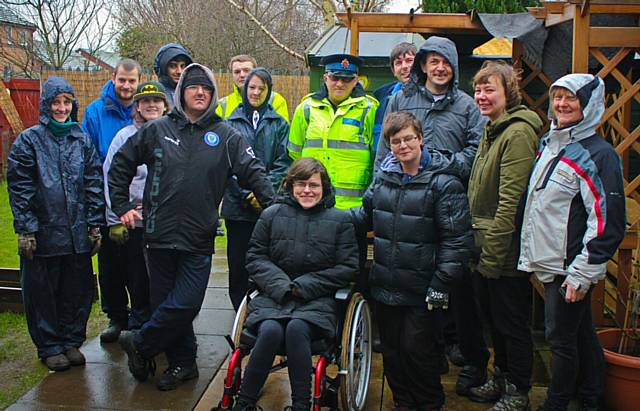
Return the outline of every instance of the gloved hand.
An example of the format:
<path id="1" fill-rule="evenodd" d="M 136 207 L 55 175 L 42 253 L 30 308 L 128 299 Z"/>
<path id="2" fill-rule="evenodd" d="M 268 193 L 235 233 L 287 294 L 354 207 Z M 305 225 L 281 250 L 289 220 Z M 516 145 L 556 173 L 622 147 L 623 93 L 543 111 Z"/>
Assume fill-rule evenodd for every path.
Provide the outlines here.
<path id="1" fill-rule="evenodd" d="M 37 247 L 36 242 L 35 233 L 19 233 L 18 239 L 19 255 L 32 260 Z"/>
<path id="2" fill-rule="evenodd" d="M 246 195 L 245 200 L 246 202 L 251 205 L 251 206 L 255 211 L 259 213 L 262 211 L 262 207 L 259 202 L 255 196 L 253 192 L 250 192 Z"/>
<path id="3" fill-rule="evenodd" d="M 109 237 L 112 241 L 121 246 L 125 245 L 129 238 L 128 231 L 127 227 L 122 224 L 117 224 L 110 227 L 109 232 Z"/>
<path id="4" fill-rule="evenodd" d="M 427 295 L 425 301 L 426 301 L 428 310 L 437 309 L 439 308 L 446 309 L 448 308 L 449 298 L 449 293 L 433 289 L 433 288 L 429 287 L 427 291 Z"/>
<path id="5" fill-rule="evenodd" d="M 92 246 L 91 250 L 90 255 L 93 256 L 99 252 L 101 245 L 101 237 L 100 228 L 98 227 L 94 227 L 89 229 L 89 234 L 88 234 L 91 245 Z"/>

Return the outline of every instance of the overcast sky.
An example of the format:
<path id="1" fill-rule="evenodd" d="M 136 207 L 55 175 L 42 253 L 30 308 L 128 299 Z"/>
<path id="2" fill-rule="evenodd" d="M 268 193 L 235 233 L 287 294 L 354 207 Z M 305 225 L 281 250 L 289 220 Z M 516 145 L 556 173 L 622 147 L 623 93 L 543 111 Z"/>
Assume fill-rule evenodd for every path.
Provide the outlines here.
<path id="1" fill-rule="evenodd" d="M 411 7 L 417 7 L 422 2 L 419 0 L 390 0 L 390 7 L 389 12 L 405 13 L 409 13 Z"/>

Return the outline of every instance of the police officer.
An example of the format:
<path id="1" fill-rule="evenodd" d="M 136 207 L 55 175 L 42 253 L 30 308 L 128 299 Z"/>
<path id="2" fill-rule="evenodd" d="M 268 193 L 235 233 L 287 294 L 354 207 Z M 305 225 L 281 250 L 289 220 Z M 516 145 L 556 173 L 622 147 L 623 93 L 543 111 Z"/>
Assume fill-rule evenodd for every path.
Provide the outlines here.
<path id="1" fill-rule="evenodd" d="M 324 82 L 318 91 L 305 97 L 295 110 L 290 130 L 288 148 L 290 156 L 294 160 L 300 157 L 312 157 L 322 162 L 327 169 L 336 191 L 336 208 L 345 209 L 361 205 L 361 199 L 371 180 L 374 154 L 374 146 L 373 131 L 378 100 L 367 95 L 358 80 L 358 74 L 363 61 L 358 57 L 346 54 L 335 54 L 323 58 L 321 62 L 325 67 Z"/>

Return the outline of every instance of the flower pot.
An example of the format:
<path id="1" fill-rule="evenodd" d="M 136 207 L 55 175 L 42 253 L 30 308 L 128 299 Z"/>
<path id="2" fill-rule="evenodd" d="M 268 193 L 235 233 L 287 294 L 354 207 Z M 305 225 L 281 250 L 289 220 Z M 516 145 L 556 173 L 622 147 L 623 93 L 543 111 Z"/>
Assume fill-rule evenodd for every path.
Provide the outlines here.
<path id="1" fill-rule="evenodd" d="M 606 366 L 606 376 L 605 399 L 607 405 L 607 409 L 611 411 L 628 411 L 640 409 L 640 358 L 633 356 L 620 354 L 617 352 L 622 333 L 622 329 L 604 329 L 597 332 L 598 337 L 604 351 L 604 355 Z"/>

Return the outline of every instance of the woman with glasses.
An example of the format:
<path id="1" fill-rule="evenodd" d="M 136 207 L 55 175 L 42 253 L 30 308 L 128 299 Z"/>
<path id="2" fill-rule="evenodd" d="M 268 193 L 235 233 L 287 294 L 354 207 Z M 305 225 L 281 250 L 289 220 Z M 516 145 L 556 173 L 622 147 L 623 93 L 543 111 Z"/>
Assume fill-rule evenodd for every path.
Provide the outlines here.
<path id="1" fill-rule="evenodd" d="M 383 135 L 391 150 L 381 163 L 379 173 L 363 198 L 363 206 L 353 209 L 354 221 L 361 232 L 374 229 L 374 261 L 369 280 L 381 339 L 384 373 L 393 394 L 395 406 L 392 410 L 442 410 L 445 401 L 440 379 L 441 359 L 444 354 L 440 341 L 442 309 L 448 309 L 449 293 L 452 284 L 461 277 L 469 256 L 472 243 L 470 217 L 464 188 L 453 162 L 441 153 L 424 150 L 421 124 L 409 111 L 388 113 L 383 124 Z"/>
<path id="2" fill-rule="evenodd" d="M 533 359 L 533 346 L 530 327 L 530 309 L 532 288 L 527 273 L 517 270 L 519 244 L 515 221 L 518 204 L 526 188 L 528 177 L 534 162 L 542 122 L 538 115 L 520 104 L 521 98 L 518 83 L 518 73 L 510 66 L 503 62 L 486 62 L 474 78 L 474 91 L 475 101 L 481 113 L 488 118 L 472 169 L 468 192 L 469 202 L 472 215 L 475 241 L 475 252 L 472 258 L 473 278 L 480 309 L 490 326 L 494 351 L 495 376 L 483 385 L 471 388 L 469 398 L 479 402 L 497 402 L 490 410 L 510 411 L 526 410 L 530 408 L 528 393 L 530 389 Z"/>
<path id="3" fill-rule="evenodd" d="M 292 394 L 292 406 L 288 408 L 294 411 L 308 411 L 310 406 L 311 371 L 312 367 L 311 341 L 325 338 L 334 339 L 337 320 L 337 306 L 334 296 L 336 290 L 347 285 L 358 271 L 358 249 L 349 213 L 335 208 L 335 197 L 326 168 L 317 159 L 301 158 L 292 164 L 283 182 L 282 193 L 274 205 L 263 211 L 253 232 L 247 257 L 247 270 L 260 293 L 249 302 L 245 326 L 257 332 L 257 339 L 244 374 L 237 402 L 233 410 L 255 410 L 260 391 L 268 375 L 276 354 L 284 344 L 287 357 Z"/>

